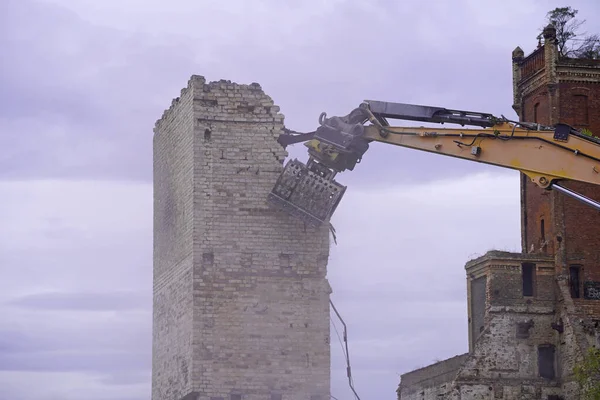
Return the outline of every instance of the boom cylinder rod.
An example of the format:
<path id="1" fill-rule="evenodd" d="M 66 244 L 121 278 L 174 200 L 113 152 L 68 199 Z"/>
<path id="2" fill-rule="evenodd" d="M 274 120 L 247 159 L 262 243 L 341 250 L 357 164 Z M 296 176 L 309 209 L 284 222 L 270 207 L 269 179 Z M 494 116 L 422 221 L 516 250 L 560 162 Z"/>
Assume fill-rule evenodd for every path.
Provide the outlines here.
<path id="1" fill-rule="evenodd" d="M 560 192 L 566 195 L 582 202 L 593 207 L 598 210 L 600 210 L 600 202 L 598 202 L 571 190 L 557 184 L 552 184 L 551 188 Z"/>

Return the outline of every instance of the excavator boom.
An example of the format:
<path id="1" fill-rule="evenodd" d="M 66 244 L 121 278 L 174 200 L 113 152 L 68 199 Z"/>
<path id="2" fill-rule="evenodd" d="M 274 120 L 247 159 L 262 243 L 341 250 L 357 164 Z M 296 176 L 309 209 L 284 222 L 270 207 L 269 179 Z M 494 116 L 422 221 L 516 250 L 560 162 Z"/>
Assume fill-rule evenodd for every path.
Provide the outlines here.
<path id="1" fill-rule="evenodd" d="M 545 189 L 554 189 L 600 209 L 600 204 L 571 191 L 558 183 L 562 180 L 572 180 L 596 184 L 600 184 L 600 140 L 585 135 L 567 125 L 559 124 L 553 127 L 530 123 L 510 121 L 503 117 L 498 118 L 491 114 L 409 104 L 374 101 L 365 101 L 346 116 L 327 118 L 326 113 L 320 114 L 318 130 L 302 134 L 287 131 L 277 139 L 283 145 L 304 142 L 308 148 L 309 159 L 306 164 L 294 159 L 288 162 L 268 198 L 268 202 L 273 206 L 291 213 L 311 225 L 319 225 L 329 221 L 347 189 L 335 180 L 336 173 L 353 169 L 362 159 L 372 141 L 518 170 L 525 174 L 538 186 Z M 407 120 L 441 124 L 448 123 L 473 127 L 466 129 L 454 128 L 400 127 L 390 126 L 389 119 Z"/>

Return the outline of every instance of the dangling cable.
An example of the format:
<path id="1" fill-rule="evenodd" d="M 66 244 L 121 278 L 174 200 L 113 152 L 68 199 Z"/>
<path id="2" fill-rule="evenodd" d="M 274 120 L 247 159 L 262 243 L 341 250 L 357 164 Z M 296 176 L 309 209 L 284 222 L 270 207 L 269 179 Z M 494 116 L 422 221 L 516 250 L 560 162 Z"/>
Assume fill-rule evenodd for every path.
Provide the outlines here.
<path id="1" fill-rule="evenodd" d="M 335 313 L 342 324 L 344 328 L 343 335 L 345 346 L 345 355 L 347 367 L 347 373 L 349 385 L 355 396 L 357 400 L 360 400 L 360 398 L 355 390 L 352 376 L 351 371 L 349 352 L 348 348 L 347 331 L 347 327 L 341 316 L 337 310 L 330 298 L 330 303 Z"/>

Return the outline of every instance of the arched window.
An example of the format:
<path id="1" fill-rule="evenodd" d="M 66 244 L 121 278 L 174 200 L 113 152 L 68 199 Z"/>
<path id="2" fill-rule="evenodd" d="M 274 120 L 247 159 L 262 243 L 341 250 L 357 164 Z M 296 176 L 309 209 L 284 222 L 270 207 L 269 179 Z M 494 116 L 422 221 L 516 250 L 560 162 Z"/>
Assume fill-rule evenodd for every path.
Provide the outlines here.
<path id="1" fill-rule="evenodd" d="M 538 123 L 539 123 L 538 116 L 538 111 L 540 103 L 538 102 L 534 105 L 533 112 L 533 122 Z"/>
<path id="2" fill-rule="evenodd" d="M 573 105 L 575 112 L 575 118 L 574 125 L 589 125 L 589 115 L 588 100 L 588 96 L 584 94 L 574 94 L 573 97 Z"/>

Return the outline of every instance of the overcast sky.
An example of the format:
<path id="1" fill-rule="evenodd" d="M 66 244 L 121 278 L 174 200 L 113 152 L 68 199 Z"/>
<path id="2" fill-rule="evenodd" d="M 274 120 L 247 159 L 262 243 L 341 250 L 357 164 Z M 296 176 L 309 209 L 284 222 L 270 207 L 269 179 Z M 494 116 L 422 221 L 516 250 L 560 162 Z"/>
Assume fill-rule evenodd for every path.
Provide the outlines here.
<path id="1" fill-rule="evenodd" d="M 0 148 L 0 222 L 0 400 L 148 400 L 150 396 L 152 255 L 152 127 L 192 74 L 244 83 L 258 82 L 281 108 L 290 129 L 314 130 L 320 112 L 343 116 L 364 99 L 417 103 L 486 112 L 516 118 L 512 108 L 511 52 L 517 45 L 531 53 L 547 10 L 567 4 L 554 1 L 305 0 L 296 2 L 276 0 L 42 0 L 0 0 Z M 333 248 L 328 270 L 335 303 L 349 326 L 350 351 L 356 387 L 362 399 L 394 399 L 400 374 L 467 351 L 465 262 L 492 249 L 520 251 L 518 174 L 512 171 L 375 144 L 355 171 L 338 176 L 350 188 L 333 221 L 338 233 L 338 245 Z M 339 342 L 332 336 L 332 394 L 340 399 L 350 399 Z M 588 31 L 600 31 L 600 4 L 590 0 L 569 2 L 587 21 Z M 299 145 L 290 156 L 306 158 Z"/>

